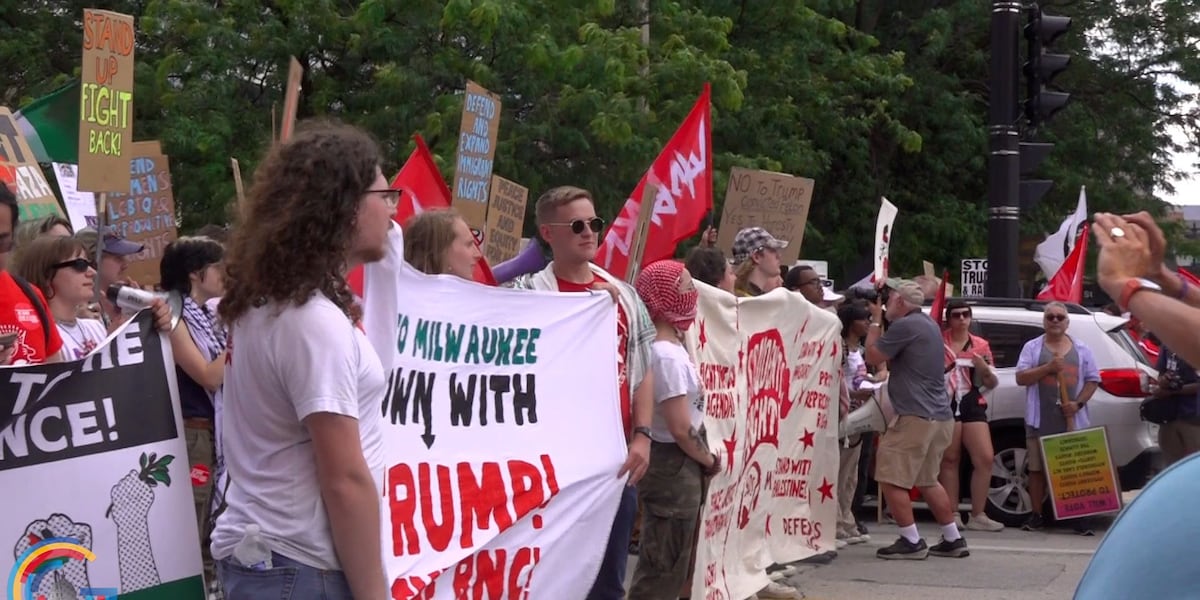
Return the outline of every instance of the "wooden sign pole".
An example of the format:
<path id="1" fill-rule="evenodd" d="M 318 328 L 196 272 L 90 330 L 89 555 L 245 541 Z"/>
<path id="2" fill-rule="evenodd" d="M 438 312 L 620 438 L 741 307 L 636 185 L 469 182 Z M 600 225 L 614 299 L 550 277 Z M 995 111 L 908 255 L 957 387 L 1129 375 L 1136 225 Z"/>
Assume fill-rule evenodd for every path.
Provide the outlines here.
<path id="1" fill-rule="evenodd" d="M 242 177 L 238 160 L 235 158 L 231 158 L 231 163 L 233 172 L 239 216 L 244 211 L 245 205 L 245 196 Z"/>
<path id="2" fill-rule="evenodd" d="M 630 255 L 625 279 L 628 284 L 633 284 L 640 270 L 650 223 L 653 217 L 653 209 L 657 194 L 658 187 L 648 182 L 644 187 L 638 214 L 638 220 L 630 250 Z"/>

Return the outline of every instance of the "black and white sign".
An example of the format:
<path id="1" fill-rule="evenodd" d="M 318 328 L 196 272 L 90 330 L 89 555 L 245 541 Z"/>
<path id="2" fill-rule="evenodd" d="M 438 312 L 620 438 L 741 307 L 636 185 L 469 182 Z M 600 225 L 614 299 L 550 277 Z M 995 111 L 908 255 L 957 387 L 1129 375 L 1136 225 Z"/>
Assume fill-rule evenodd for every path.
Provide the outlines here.
<path id="1" fill-rule="evenodd" d="M 985 295 L 985 286 L 987 277 L 988 259 L 963 259 L 961 263 L 961 286 L 960 295 L 963 297 L 981 297 Z"/>

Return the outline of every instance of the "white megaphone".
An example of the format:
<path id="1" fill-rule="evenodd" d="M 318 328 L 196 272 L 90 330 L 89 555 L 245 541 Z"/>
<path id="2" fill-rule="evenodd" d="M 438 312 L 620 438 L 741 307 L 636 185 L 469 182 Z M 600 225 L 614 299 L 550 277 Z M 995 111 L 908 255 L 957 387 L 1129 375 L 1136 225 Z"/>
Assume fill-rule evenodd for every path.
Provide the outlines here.
<path id="1" fill-rule="evenodd" d="M 895 416 L 893 407 L 884 394 L 876 393 L 861 406 L 842 419 L 839 425 L 839 439 L 845 438 L 869 432 L 885 432 Z"/>

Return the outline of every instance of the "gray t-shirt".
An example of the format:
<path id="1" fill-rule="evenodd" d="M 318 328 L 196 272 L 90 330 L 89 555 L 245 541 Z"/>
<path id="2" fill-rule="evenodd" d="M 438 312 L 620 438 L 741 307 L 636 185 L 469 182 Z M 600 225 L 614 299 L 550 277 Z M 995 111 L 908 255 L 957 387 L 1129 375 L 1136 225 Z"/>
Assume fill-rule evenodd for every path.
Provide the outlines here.
<path id="1" fill-rule="evenodd" d="M 892 322 L 888 329 L 876 343 L 876 348 L 888 357 L 889 369 L 888 391 L 891 402 L 897 414 L 915 416 L 936 420 L 949 420 L 953 418 L 944 378 L 944 352 L 942 336 L 938 326 L 930 317 L 918 310 Z"/>

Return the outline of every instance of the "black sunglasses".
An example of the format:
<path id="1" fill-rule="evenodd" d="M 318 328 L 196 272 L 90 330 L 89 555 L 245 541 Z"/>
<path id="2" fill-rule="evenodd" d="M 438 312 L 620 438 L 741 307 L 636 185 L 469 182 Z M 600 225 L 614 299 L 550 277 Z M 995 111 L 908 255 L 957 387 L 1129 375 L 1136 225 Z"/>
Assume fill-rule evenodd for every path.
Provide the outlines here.
<path id="1" fill-rule="evenodd" d="M 582 219 L 576 219 L 569 222 L 561 223 L 547 223 L 548 225 L 563 226 L 568 226 L 572 232 L 577 235 L 582 234 L 586 229 L 590 229 L 593 233 L 600 233 L 603 229 L 605 223 L 604 219 L 598 217 L 594 217 L 586 220 Z"/>
<path id="2" fill-rule="evenodd" d="M 970 310 L 957 310 L 949 312 L 949 318 L 953 319 L 957 318 L 962 319 L 969 318 L 973 315 Z"/>
<path id="3" fill-rule="evenodd" d="M 95 269 L 95 264 L 90 260 L 82 258 L 78 258 L 67 261 L 65 261 L 51 265 L 51 269 L 56 270 L 64 268 L 70 268 L 80 273 L 85 273 L 90 269 Z"/>
<path id="4" fill-rule="evenodd" d="M 1046 320 L 1054 322 L 1059 322 L 1067 320 L 1067 315 L 1050 314 L 1046 314 L 1045 317 Z"/>

